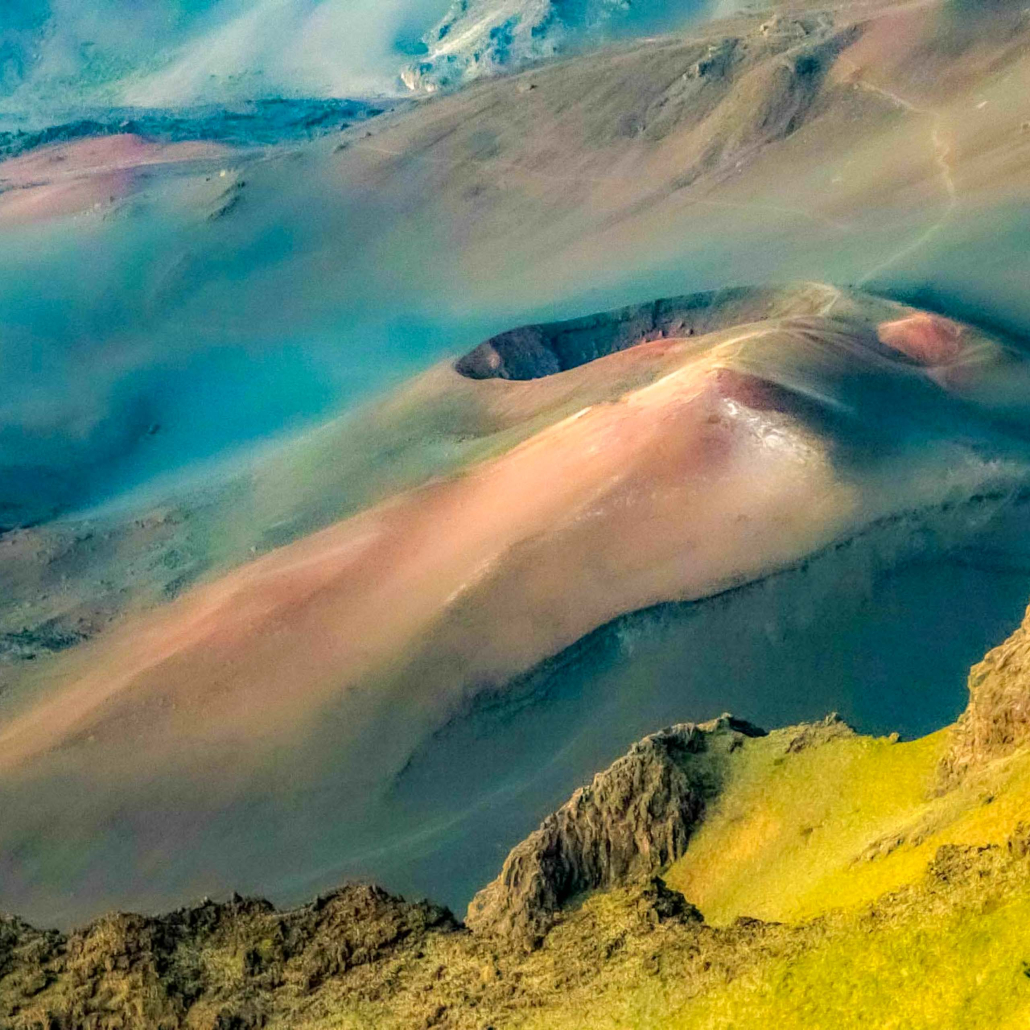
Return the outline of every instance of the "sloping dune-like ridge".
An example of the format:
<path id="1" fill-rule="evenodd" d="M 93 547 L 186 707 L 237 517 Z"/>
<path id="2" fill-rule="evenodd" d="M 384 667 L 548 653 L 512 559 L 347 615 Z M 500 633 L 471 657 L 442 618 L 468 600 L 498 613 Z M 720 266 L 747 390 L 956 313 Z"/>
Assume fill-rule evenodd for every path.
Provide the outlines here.
<path id="1" fill-rule="evenodd" d="M 212 861 L 228 870 L 246 847 L 260 852 L 270 819 L 331 819 L 371 848 L 384 836 L 379 820 L 400 770 L 478 692 L 496 690 L 623 614 L 666 602 L 697 601 L 770 576 L 861 536 L 874 567 L 890 568 L 933 542 L 962 544 L 1028 482 L 1027 463 L 975 403 L 995 377 L 1019 374 L 1021 357 L 969 326 L 962 329 L 955 358 L 928 365 L 881 341 L 882 327 L 918 315 L 901 305 L 805 283 L 777 291 L 734 291 L 695 303 L 705 313 L 696 333 L 674 313 L 663 338 L 646 339 L 657 322 L 601 314 L 578 324 L 584 340 L 596 330 L 600 343 L 578 353 L 611 352 L 533 380 L 470 379 L 448 366 L 431 374 L 438 393 L 476 405 L 484 425 L 497 426 L 490 450 L 462 469 L 424 481 L 347 518 L 186 590 L 165 606 L 128 616 L 107 633 L 47 660 L 34 691 L 22 690 L 0 734 L 0 840 L 5 884 L 21 910 L 47 903 L 62 861 L 74 861 L 101 906 L 121 897 L 171 898 L 210 882 Z M 41 866 L 27 845 L 56 825 L 74 826 L 67 838 L 93 843 Z M 126 875 L 114 876 L 126 838 L 138 844 Z M 692 310 L 683 301 L 650 305 L 652 311 Z M 265 870 L 279 858 L 264 854 L 253 860 Z M 538 338 L 570 333 L 538 328 Z M 318 877 L 300 864 L 292 876 Z"/>

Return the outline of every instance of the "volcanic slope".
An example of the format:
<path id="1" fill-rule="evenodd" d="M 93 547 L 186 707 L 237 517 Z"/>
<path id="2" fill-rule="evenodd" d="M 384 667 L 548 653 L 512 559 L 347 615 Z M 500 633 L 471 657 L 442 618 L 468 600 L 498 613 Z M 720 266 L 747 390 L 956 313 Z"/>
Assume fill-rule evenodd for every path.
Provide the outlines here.
<path id="1" fill-rule="evenodd" d="M 1016 1028 L 1030 1016 L 1027 946 L 1030 774 L 1027 661 L 1030 611 L 1023 626 L 971 672 L 969 708 L 957 725 L 918 741 L 861 737 L 836 718 L 767 733 L 727 716 L 709 724 L 672 726 L 642 741 L 585 787 L 510 854 L 500 875 L 470 907 L 467 930 L 439 906 L 406 903 L 374 887 L 348 886 L 290 912 L 238 897 L 157 917 L 109 916 L 67 935 L 37 931 L 18 919 L 0 918 L 0 1019 L 14 1030 L 38 1026 L 286 1027 L 629 1028 L 825 1027 Z"/>
<path id="2" fill-rule="evenodd" d="M 803 283 L 790 289 L 738 290 L 660 302 L 561 325 L 532 326 L 494 338 L 458 362 L 429 371 L 369 422 L 337 426 L 336 453 L 348 453 L 348 432 L 372 442 L 346 470 L 350 489 L 364 467 L 369 490 L 400 489 L 345 519 L 196 584 L 154 610 L 116 614 L 111 629 L 80 645 L 58 621 L 35 632 L 7 635 L 12 677 L 0 739 L 4 896 L 10 906 L 66 920 L 114 903 L 154 903 L 229 886 L 241 867 L 287 896 L 369 860 L 383 848 L 409 855 L 412 835 L 443 833 L 464 807 L 437 824 L 396 792 L 412 759 L 433 753 L 437 733 L 483 693 L 504 696 L 506 684 L 618 616 L 662 602 L 694 602 L 841 554 L 881 571 L 979 540 L 1023 496 L 1030 474 L 1024 448 L 1026 363 L 1019 353 L 979 330 L 860 293 Z M 276 459 L 202 508 L 130 519 L 120 531 L 83 525 L 47 570 L 73 596 L 124 547 L 153 548 L 137 566 L 170 577 L 159 556 L 177 532 L 219 534 L 246 526 L 244 501 L 272 478 L 275 503 L 297 504 L 304 491 L 280 492 Z M 10 535 L 3 546 L 24 590 L 40 592 L 38 545 L 44 531 Z M 318 858 L 281 859 L 304 825 L 326 836 Z M 482 804 L 485 781 L 461 805 Z M 71 563 L 78 577 L 62 580 L 61 561 Z M 63 648 L 46 662 L 23 659 Z"/>

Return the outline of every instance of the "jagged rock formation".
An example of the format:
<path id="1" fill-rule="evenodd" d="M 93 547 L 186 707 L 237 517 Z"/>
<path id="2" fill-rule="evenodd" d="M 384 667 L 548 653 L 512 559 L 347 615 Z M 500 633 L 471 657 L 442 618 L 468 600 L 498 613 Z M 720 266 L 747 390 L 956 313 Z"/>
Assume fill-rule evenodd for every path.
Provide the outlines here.
<path id="1" fill-rule="evenodd" d="M 73 1028 L 129 1026 L 172 1028 L 192 1026 L 248 1028 L 266 1025 L 271 991 L 304 995 L 328 979 L 407 951 L 415 951 L 428 935 L 456 931 L 457 923 L 446 909 L 426 903 L 408 904 L 375 886 L 351 885 L 294 911 L 278 912 L 266 901 L 235 897 L 224 905 L 207 902 L 160 917 L 113 915 L 66 936 L 53 931 L 38 932 L 19 920 L 0 918 L 0 1026 Z M 237 967 L 246 988 L 225 971 Z"/>
<path id="2" fill-rule="evenodd" d="M 717 789 L 718 769 L 714 754 L 718 743 L 738 746 L 743 737 L 764 735 L 764 731 L 727 715 L 709 724 L 680 724 L 647 737 L 582 789 L 509 854 L 498 878 L 474 897 L 465 920 L 475 932 L 517 935 L 535 940 L 548 930 L 556 914 L 569 899 L 582 892 L 647 878 L 681 856 L 710 796 Z"/>
<path id="3" fill-rule="evenodd" d="M 1021 625 L 1005 642 L 988 653 L 984 660 L 972 668 L 969 678 L 970 702 L 955 727 L 952 745 L 942 762 L 940 772 L 941 788 L 946 789 L 955 785 L 971 769 L 1012 752 L 1030 740 L 1030 608 Z"/>

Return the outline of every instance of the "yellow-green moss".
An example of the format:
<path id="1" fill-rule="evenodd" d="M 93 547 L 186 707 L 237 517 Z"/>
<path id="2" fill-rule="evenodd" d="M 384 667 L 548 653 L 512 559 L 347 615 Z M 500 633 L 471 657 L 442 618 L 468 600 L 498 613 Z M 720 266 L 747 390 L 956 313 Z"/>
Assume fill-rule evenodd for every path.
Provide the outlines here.
<path id="1" fill-rule="evenodd" d="M 936 773 L 950 730 L 908 743 L 861 737 L 837 738 L 793 754 L 785 753 L 793 732 L 786 729 L 748 743 L 736 757 L 723 790 L 686 854 L 665 879 L 697 904 L 712 923 L 724 923 L 741 915 L 793 922 L 812 918 L 834 909 L 860 905 L 919 878 L 938 847 L 945 843 L 972 844 L 1003 841 L 1030 809 L 1030 756 L 1020 755 L 987 768 L 957 790 L 941 796 L 936 793 Z"/>
<path id="2" fill-rule="evenodd" d="M 978 913 L 966 910 L 875 927 L 874 933 L 860 920 L 840 936 L 797 956 L 777 959 L 761 969 L 760 975 L 705 993 L 664 1026 L 670 1030 L 725 1030 L 732 1028 L 776 1026 L 780 1030 L 823 1028 L 866 1030 L 1004 1030 L 1030 1026 L 1030 983 L 1026 964 L 1030 959 L 1030 892 L 1025 891 L 993 911 Z"/>

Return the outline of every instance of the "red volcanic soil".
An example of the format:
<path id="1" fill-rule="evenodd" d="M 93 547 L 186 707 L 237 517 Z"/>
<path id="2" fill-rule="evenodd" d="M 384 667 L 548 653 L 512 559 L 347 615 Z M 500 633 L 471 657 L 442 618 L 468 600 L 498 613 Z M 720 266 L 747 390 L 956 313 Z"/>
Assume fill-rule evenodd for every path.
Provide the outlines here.
<path id="1" fill-rule="evenodd" d="M 929 313 L 919 312 L 898 320 L 881 324 L 878 329 L 878 337 L 883 344 L 903 354 L 922 365 L 929 367 L 945 364 L 956 360 L 964 349 L 964 331 L 962 327 L 949 319 Z"/>
<path id="2" fill-rule="evenodd" d="M 133 191 L 140 169 L 201 160 L 215 160 L 230 153 L 227 147 L 207 142 L 157 143 L 132 134 L 122 134 L 44 147 L 0 164 L 0 225 L 24 224 L 86 211 L 109 204 Z"/>

